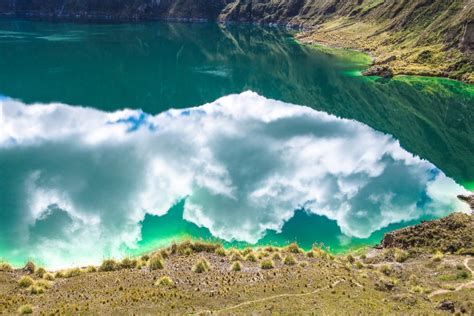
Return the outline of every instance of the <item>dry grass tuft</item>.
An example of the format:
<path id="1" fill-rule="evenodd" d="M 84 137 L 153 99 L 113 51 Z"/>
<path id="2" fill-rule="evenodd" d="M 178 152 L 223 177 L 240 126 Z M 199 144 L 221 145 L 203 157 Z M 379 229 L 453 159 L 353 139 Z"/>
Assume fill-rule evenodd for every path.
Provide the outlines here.
<path id="1" fill-rule="evenodd" d="M 295 265 L 297 262 L 294 256 L 290 254 L 286 256 L 285 257 L 283 263 L 286 265 Z"/>
<path id="2" fill-rule="evenodd" d="M 263 261 L 262 261 L 260 265 L 261 269 L 267 270 L 272 269 L 274 268 L 274 264 L 272 260 L 265 260 Z"/>
<path id="3" fill-rule="evenodd" d="M 22 276 L 18 281 L 18 285 L 21 287 L 26 288 L 34 284 L 34 280 L 31 277 L 27 276 Z"/>
<path id="4" fill-rule="evenodd" d="M 157 286 L 163 286 L 168 287 L 173 285 L 174 283 L 172 279 L 171 278 L 167 276 L 163 276 L 154 284 Z"/>
<path id="5" fill-rule="evenodd" d="M 118 266 L 117 262 L 115 260 L 111 259 L 106 259 L 108 260 L 104 260 L 99 268 L 99 271 L 104 272 L 109 272 L 117 270 Z"/>
<path id="6" fill-rule="evenodd" d="M 26 304 L 21 306 L 20 306 L 17 311 L 19 315 L 29 314 L 33 313 L 33 309 L 31 305 L 30 304 Z"/>
<path id="7" fill-rule="evenodd" d="M 196 273 L 202 273 L 207 272 L 211 270 L 211 268 L 210 264 L 206 259 L 202 258 L 203 259 L 198 260 L 198 262 L 193 266 L 192 271 Z"/>
<path id="8" fill-rule="evenodd" d="M 239 261 L 235 261 L 235 263 L 234 261 L 231 267 L 231 271 L 237 272 L 242 270 L 242 267 L 240 262 Z"/>
<path id="9" fill-rule="evenodd" d="M 149 263 L 149 268 L 152 270 L 159 270 L 164 269 L 164 263 L 162 257 L 159 255 L 157 254 L 150 258 Z"/>

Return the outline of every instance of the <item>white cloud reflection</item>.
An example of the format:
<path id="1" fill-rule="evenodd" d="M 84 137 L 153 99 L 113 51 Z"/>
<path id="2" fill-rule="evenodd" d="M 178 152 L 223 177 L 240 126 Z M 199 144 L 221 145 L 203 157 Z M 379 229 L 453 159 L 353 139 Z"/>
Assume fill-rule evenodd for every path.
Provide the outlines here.
<path id="1" fill-rule="evenodd" d="M 455 198 L 466 191 L 430 163 L 412 155 L 401 148 L 398 141 L 355 121 L 343 119 L 307 108 L 267 99 L 251 92 L 223 97 L 213 103 L 185 110 L 171 110 L 154 117 L 133 109 L 109 113 L 93 109 L 56 104 L 40 105 L 26 105 L 12 99 L 1 99 L 0 134 L 1 194 L 0 215 L 1 243 L 7 257 L 19 252 L 45 262 L 51 267 L 95 263 L 107 256 L 120 256 L 123 247 L 133 247 L 140 238 L 140 222 L 146 214 L 162 215 L 177 201 L 186 197 L 185 219 L 208 228 L 216 237 L 254 242 L 262 237 L 267 229 L 278 229 L 293 216 L 295 209 L 304 207 L 311 212 L 336 220 L 343 233 L 350 237 L 368 237 L 371 233 L 392 223 L 417 219 L 427 214 L 443 215 L 451 211 L 468 209 Z"/>

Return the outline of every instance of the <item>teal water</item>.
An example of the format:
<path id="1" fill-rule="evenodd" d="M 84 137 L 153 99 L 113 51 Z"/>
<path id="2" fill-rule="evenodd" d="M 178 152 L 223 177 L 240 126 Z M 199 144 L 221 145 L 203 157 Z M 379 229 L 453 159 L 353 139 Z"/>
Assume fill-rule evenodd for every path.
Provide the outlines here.
<path id="1" fill-rule="evenodd" d="M 295 42 L 288 31 L 252 26 L 224 26 L 213 24 L 176 24 L 158 23 L 103 25 L 51 23 L 5 19 L 0 21 L 0 92 L 5 119 L 0 141 L 0 204 L 0 257 L 18 264 L 31 257 L 52 266 L 77 264 L 110 256 L 139 253 L 180 238 L 193 237 L 226 239 L 229 246 L 244 246 L 246 241 L 259 244 L 282 244 L 296 240 L 306 247 L 322 242 L 336 252 L 378 242 L 384 232 L 429 218 L 441 216 L 459 206 L 455 202 L 433 206 L 426 202 L 445 195 L 450 198 L 463 189 L 450 183 L 449 189 L 436 191 L 428 185 L 440 172 L 469 189 L 474 181 L 474 88 L 454 81 L 433 78 L 401 77 L 389 81 L 357 75 L 369 63 L 365 55 L 303 46 Z M 120 145 L 122 138 L 111 132 L 100 132 L 110 138 L 105 141 L 90 131 L 98 126 L 94 122 L 108 113 L 124 109 L 141 110 L 106 118 L 111 122 L 128 123 L 128 132 L 139 130 L 146 123 L 149 129 L 168 132 L 171 123 L 152 116 L 174 109 L 185 109 L 179 115 L 193 117 L 191 107 L 213 102 L 218 98 L 250 90 L 266 98 L 301 105 L 368 125 L 372 130 L 359 133 L 357 127 L 346 134 L 337 134 L 348 124 L 338 121 L 330 130 L 319 117 L 306 121 L 306 110 L 296 110 L 283 125 L 268 126 L 267 121 L 250 124 L 244 114 L 279 115 L 295 108 L 284 104 L 282 112 L 273 113 L 266 101 L 245 96 L 233 99 L 227 110 L 209 121 L 186 121 L 165 140 L 143 135 Z M 395 210 L 406 206 L 405 216 L 396 216 L 387 210 L 379 214 L 366 203 L 383 197 L 368 194 L 356 202 L 347 191 L 345 196 L 359 212 L 347 218 L 323 210 L 309 211 L 312 202 L 327 195 L 338 196 L 342 180 L 376 190 L 378 186 L 398 197 L 387 204 Z M 394 154 L 375 131 L 391 135 L 406 151 L 432 163 L 412 170 L 420 162 L 398 163 L 398 154 Z M 372 167 L 375 171 L 382 161 L 388 173 L 378 182 L 373 181 L 374 174 L 360 180 L 358 164 L 374 154 L 381 157 Z M 254 203 L 246 188 L 251 186 L 254 194 L 276 175 L 280 180 L 267 187 L 280 193 L 269 200 L 285 199 L 275 204 L 270 201 Z M 63 104 L 100 111 L 70 114 L 71 109 L 58 105 L 52 113 L 38 115 L 32 103 Z M 316 184 L 305 178 L 294 183 L 293 175 L 303 172 L 318 179 L 320 171 L 309 159 L 321 156 L 329 174 Z M 336 159 L 339 169 L 358 143 L 362 147 L 349 171 L 333 171 L 329 160 Z M 332 135 L 328 143 L 294 144 L 310 131 L 313 136 Z M 107 240 L 99 250 L 91 252 L 89 243 L 80 241 L 88 236 Z M 222 186 L 236 189 L 235 204 L 222 200 Z M 325 157 L 325 152 L 354 135 L 354 139 L 335 151 L 337 158 Z M 287 149 L 268 152 L 262 149 L 277 145 Z M 303 171 L 289 166 L 293 161 L 307 167 Z M 290 182 L 298 193 L 288 192 L 284 184 Z M 210 151 L 191 150 L 196 143 Z M 201 155 L 210 159 L 211 168 L 201 161 Z M 155 184 L 166 173 L 167 182 Z M 214 176 L 202 180 L 198 173 Z M 298 185 L 314 188 L 307 192 Z M 124 236 L 117 233 L 125 230 L 131 234 Z M 155 202 L 150 207 L 142 199 Z M 226 138 L 213 137 L 223 132 Z M 141 191 L 152 192 L 143 198 Z M 148 156 L 158 159 L 151 164 Z M 233 108 L 243 112 L 231 114 Z M 254 208 L 245 210 L 238 205 Z"/>

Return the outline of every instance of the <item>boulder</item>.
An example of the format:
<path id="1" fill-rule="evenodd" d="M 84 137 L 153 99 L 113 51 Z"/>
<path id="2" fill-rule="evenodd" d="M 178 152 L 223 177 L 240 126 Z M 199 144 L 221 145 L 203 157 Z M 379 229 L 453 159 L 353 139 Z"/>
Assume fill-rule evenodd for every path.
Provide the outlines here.
<path id="1" fill-rule="evenodd" d="M 451 312 L 452 313 L 456 312 L 455 311 L 455 307 L 454 302 L 447 300 L 440 302 L 437 306 L 438 309 Z"/>
<path id="2" fill-rule="evenodd" d="M 362 73 L 365 76 L 379 76 L 385 78 L 392 78 L 393 76 L 393 72 L 390 67 L 386 66 L 379 66 L 377 65 L 370 68 Z"/>

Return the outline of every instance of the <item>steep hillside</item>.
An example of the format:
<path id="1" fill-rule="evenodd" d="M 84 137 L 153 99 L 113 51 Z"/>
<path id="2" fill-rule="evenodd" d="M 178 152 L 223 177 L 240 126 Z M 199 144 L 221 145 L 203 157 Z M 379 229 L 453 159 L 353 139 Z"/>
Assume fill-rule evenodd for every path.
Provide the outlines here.
<path id="1" fill-rule="evenodd" d="M 347 48 L 355 48 L 371 52 L 376 59 L 377 67 L 371 73 L 382 73 L 383 66 L 391 69 L 385 74 L 414 74 L 444 76 L 474 83 L 474 1 L 470 0 L 278 0 L 105 0 L 2 0 L 0 4 L 0 14 L 7 15 L 40 18 L 118 21 L 131 20 L 163 19 L 172 20 L 210 20 L 288 24 L 309 29 L 297 37 L 304 43 L 320 43 Z"/>
<path id="2" fill-rule="evenodd" d="M 320 43 L 348 48 L 362 49 L 371 53 L 375 58 L 376 69 L 383 70 L 385 65 L 395 74 L 430 75 L 448 77 L 474 83 L 474 43 L 473 38 L 474 28 L 472 22 L 474 18 L 474 1 L 439 1 L 435 0 L 419 1 L 365 1 L 347 15 L 342 15 L 328 19 L 315 30 L 298 35 L 299 40 L 308 43 Z M 372 6 L 368 6 L 369 3 L 376 3 Z"/>

